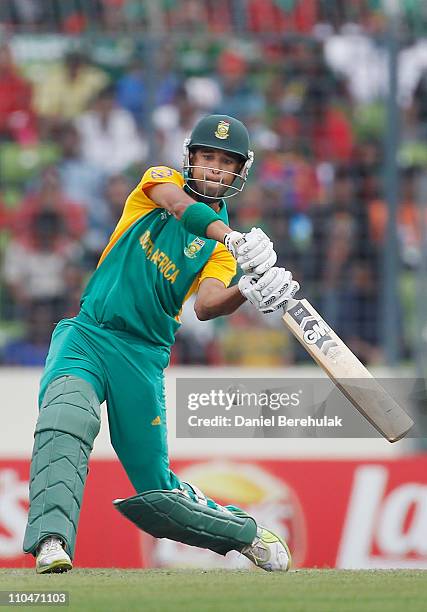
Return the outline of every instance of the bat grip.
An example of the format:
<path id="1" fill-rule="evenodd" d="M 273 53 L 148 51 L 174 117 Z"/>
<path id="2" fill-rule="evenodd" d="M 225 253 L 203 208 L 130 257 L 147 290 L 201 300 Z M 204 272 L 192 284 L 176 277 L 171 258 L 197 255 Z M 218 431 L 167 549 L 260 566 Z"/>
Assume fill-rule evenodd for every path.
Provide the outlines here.
<path id="1" fill-rule="evenodd" d="M 291 308 L 292 308 L 297 305 L 297 304 L 300 300 L 301 299 L 290 298 L 286 306 L 287 307 L 283 309 L 284 313 Z"/>

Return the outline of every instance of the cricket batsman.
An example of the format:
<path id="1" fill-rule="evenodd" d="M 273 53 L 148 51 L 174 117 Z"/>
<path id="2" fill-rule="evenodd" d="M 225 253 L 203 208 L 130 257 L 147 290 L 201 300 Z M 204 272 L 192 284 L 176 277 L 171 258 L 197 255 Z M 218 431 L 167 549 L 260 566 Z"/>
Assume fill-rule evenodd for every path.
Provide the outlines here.
<path id="1" fill-rule="evenodd" d="M 123 213 L 82 296 L 80 313 L 74 318 L 61 320 L 55 329 L 40 386 L 39 409 L 31 467 L 29 513 L 23 548 L 35 556 L 37 574 L 71 570 L 77 529 L 90 452 L 100 428 L 100 404 L 106 399 L 112 444 L 137 494 L 133 497 L 113 502 L 118 510 L 140 528 L 154 536 L 206 548 L 223 555 L 235 549 L 266 571 L 287 571 L 291 559 L 286 543 L 236 506 L 220 506 L 192 484 L 181 481 L 169 468 L 163 370 L 167 367 L 183 302 L 196 291 L 195 312 L 202 321 L 232 313 L 247 300 L 263 314 L 285 307 L 299 287 L 289 271 L 275 266 L 277 257 L 270 239 L 257 227 L 244 235 L 228 227 L 226 200 L 243 190 L 253 159 L 246 127 L 237 119 L 223 115 L 210 115 L 200 120 L 184 144 L 184 173 L 162 166 L 149 168 L 126 200 Z M 236 286 L 229 287 L 238 262 L 244 274 Z"/>

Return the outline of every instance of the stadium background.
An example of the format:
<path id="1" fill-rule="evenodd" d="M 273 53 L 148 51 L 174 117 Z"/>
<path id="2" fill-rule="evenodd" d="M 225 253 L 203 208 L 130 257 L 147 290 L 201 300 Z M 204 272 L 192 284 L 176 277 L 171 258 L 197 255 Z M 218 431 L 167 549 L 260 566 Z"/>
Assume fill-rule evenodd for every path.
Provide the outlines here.
<path id="1" fill-rule="evenodd" d="M 260 224 L 274 240 L 280 262 L 293 271 L 305 294 L 362 361 L 378 372 L 425 377 L 427 246 L 426 238 L 427 8 L 415 0 L 391 1 L 285 0 L 165 0 L 161 2 L 122 0 L 6 0 L 0 5 L 0 353 L 4 422 L 0 434 L 0 566 L 28 564 L 19 553 L 24 525 L 31 437 L 36 415 L 37 381 L 55 321 L 76 312 L 81 290 L 119 216 L 125 197 L 147 166 L 160 163 L 180 168 L 182 143 L 197 118 L 209 112 L 222 112 L 240 117 L 250 128 L 256 162 L 245 192 L 230 205 L 231 225 L 243 230 Z M 240 440 L 234 445 L 174 438 L 174 383 L 176 376 L 315 376 L 307 355 L 286 335 L 279 317 L 261 317 L 246 307 L 227 319 L 198 323 L 190 306 L 185 309 L 167 380 L 173 466 L 225 501 L 238 490 L 241 502 L 290 537 L 299 565 L 354 567 L 427 567 L 427 486 L 421 442 L 405 441 L 391 447 L 381 440 Z M 163 542 L 159 547 L 112 514 L 110 499 L 131 492 L 119 465 L 113 460 L 105 425 L 94 454 L 82 522 L 78 562 L 83 565 L 129 566 L 215 563 L 210 555 Z M 95 558 L 84 545 L 89 536 L 99 544 Z M 359 551 L 353 549 L 359 533 Z"/>

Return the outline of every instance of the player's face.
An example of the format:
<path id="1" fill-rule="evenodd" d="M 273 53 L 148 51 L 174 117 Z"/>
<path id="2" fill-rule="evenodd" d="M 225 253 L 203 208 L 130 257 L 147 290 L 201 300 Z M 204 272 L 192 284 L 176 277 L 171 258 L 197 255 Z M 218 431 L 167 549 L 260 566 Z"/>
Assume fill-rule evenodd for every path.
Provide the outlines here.
<path id="1" fill-rule="evenodd" d="M 204 194 L 210 198 L 214 198 L 221 199 L 235 179 L 241 170 L 242 162 L 233 155 L 218 149 L 208 148 L 201 148 L 191 153 L 192 178 L 192 182 L 196 191 L 201 194 Z"/>

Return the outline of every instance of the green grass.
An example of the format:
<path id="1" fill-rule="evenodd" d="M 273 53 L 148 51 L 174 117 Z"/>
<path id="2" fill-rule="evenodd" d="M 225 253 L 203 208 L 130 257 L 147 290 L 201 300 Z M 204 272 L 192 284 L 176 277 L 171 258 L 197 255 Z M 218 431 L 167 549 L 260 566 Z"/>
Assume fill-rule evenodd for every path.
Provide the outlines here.
<path id="1" fill-rule="evenodd" d="M 311 612 L 377 612 L 424 612 L 427 608 L 427 572 L 413 570 L 385 571 L 301 570 L 283 574 L 269 574 L 259 570 L 248 571 L 140 570 L 97 569 L 77 569 L 67 574 L 35 575 L 34 570 L 0 569 L 0 590 L 68 590 L 70 595 L 70 605 L 68 610 L 88 611 L 161 612 L 234 612 L 247 611 L 268 612 L 272 611 Z"/>

